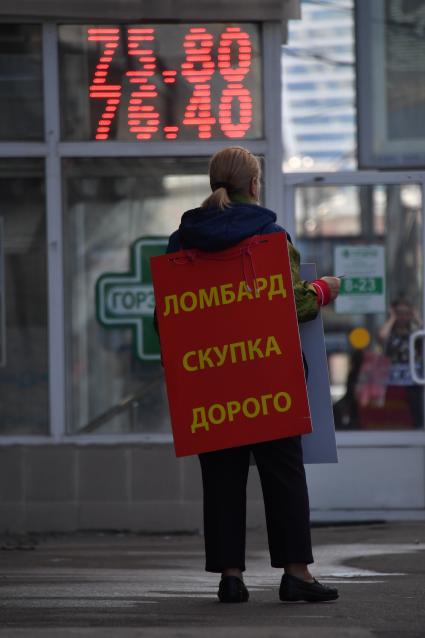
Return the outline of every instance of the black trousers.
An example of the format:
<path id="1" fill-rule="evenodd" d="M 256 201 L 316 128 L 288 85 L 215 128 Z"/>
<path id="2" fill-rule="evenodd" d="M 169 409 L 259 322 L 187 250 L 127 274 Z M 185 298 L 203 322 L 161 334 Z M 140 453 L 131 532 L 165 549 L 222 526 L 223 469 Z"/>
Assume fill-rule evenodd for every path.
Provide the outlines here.
<path id="1" fill-rule="evenodd" d="M 260 477 L 264 500 L 271 566 L 282 567 L 288 563 L 313 563 L 311 544 L 308 494 L 303 462 L 301 437 L 291 437 L 263 443 L 206 453 L 199 455 L 202 470 L 204 501 L 204 524 L 206 563 L 206 571 L 219 572 L 231 567 L 245 570 L 246 504 L 246 489 L 249 467 L 250 451 L 254 454 Z"/>

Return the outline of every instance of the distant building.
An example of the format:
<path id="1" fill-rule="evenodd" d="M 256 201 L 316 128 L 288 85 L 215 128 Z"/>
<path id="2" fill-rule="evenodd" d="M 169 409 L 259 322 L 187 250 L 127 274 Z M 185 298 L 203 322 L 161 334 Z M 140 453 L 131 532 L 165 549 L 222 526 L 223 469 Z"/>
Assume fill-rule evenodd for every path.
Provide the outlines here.
<path id="1" fill-rule="evenodd" d="M 283 46 L 283 76 L 282 80 L 283 100 L 283 127 L 285 160 L 284 167 L 285 171 L 314 170 L 343 170 L 355 168 L 355 135 L 356 127 L 355 116 L 354 27 L 353 0 L 336 0 L 332 2 L 302 0 L 302 21 L 292 22 L 289 28 L 288 45 Z"/>

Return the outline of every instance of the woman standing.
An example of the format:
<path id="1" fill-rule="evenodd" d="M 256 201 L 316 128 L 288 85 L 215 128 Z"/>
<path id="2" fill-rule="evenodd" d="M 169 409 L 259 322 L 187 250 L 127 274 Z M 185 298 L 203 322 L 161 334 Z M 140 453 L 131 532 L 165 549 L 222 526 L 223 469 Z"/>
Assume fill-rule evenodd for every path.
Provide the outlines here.
<path id="1" fill-rule="evenodd" d="M 271 565 L 284 570 L 279 593 L 281 601 L 314 601 L 335 600 L 338 596 L 337 590 L 319 584 L 309 572 L 308 565 L 313 562 L 310 533 L 308 496 L 302 454 L 301 438 L 297 436 L 272 441 L 200 454 L 204 500 L 204 528 L 207 571 L 221 573 L 218 595 L 220 602 L 246 602 L 249 596 L 241 574 L 245 569 L 246 491 L 250 454 L 254 455 L 261 481 L 265 506 Z M 193 248 L 205 251 L 220 251 L 235 245 L 253 235 L 283 231 L 276 223 L 276 214 L 259 205 L 260 177 L 260 165 L 258 159 L 242 147 L 229 147 L 213 155 L 210 164 L 210 181 L 212 193 L 199 208 L 187 211 L 182 217 L 180 228 L 170 236 L 167 252 Z M 300 256 L 287 237 L 297 314 L 299 322 L 313 320 L 322 305 L 328 303 L 338 295 L 340 280 L 335 277 L 324 277 L 310 283 L 300 280 L 299 268 Z"/>

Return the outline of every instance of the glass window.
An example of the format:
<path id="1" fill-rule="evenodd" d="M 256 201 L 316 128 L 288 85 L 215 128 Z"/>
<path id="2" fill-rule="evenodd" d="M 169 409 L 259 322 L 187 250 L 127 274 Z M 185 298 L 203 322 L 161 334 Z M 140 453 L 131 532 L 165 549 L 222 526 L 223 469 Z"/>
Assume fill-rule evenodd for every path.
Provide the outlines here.
<path id="1" fill-rule="evenodd" d="M 360 94 L 359 107 L 359 159 L 361 166 L 367 168 L 416 167 L 422 171 L 425 159 L 425 119 L 424 115 L 425 71 L 424 4 L 423 0 L 404 2 L 397 0 L 375 0 L 375 2 L 356 3 L 356 17 L 358 24 L 359 39 L 357 73 Z"/>
<path id="2" fill-rule="evenodd" d="M 315 84 L 313 83 L 297 82 L 291 82 L 287 85 L 290 90 L 294 91 L 310 91 L 314 90 L 315 86 Z"/>
<path id="3" fill-rule="evenodd" d="M 42 56 L 41 26 L 34 25 L 0 24 L 0 141 L 40 140 L 43 138 Z"/>
<path id="4" fill-rule="evenodd" d="M 347 139 L 348 135 L 349 134 L 341 132 L 342 133 L 317 133 L 299 134 L 297 137 L 298 141 L 303 142 L 307 142 L 322 141 L 326 140 L 331 141 L 337 141 Z"/>
<path id="5" fill-rule="evenodd" d="M 0 413 L 0 435 L 48 434 L 49 428 L 48 385 L 48 328 L 46 254 L 46 227 L 44 185 L 44 164 L 42 160 L 0 159 L 0 403 L 2 407 Z"/>
<path id="6" fill-rule="evenodd" d="M 312 18 L 317 21 L 318 20 L 329 21 L 334 19 L 339 20 L 345 15 L 344 11 L 347 11 L 347 6 L 341 5 L 340 8 L 333 10 L 328 7 L 324 7 L 317 11 L 312 12 Z"/>
<path id="7" fill-rule="evenodd" d="M 185 210 L 198 206 L 209 193 L 208 159 L 190 158 L 105 159 L 64 159 L 65 197 L 65 263 L 67 370 L 68 396 L 68 431 L 74 433 L 144 432 L 151 433 L 169 432 L 169 418 L 160 360 L 142 360 L 134 356 L 134 338 L 131 328 L 104 328 L 96 318 L 96 281 L 106 273 L 128 273 L 130 269 L 130 246 L 139 237 L 165 237 L 178 228 L 181 215 Z M 147 329 L 152 328 L 152 317 L 149 317 Z"/>
<path id="8" fill-rule="evenodd" d="M 348 122 L 353 123 L 354 119 L 354 114 L 347 114 L 345 115 L 336 115 L 332 117 L 326 115 L 318 116 L 302 116 L 294 118 L 293 121 L 298 124 L 330 124 L 334 122 Z"/>
<path id="9" fill-rule="evenodd" d="M 308 69 L 303 65 L 294 65 L 292 66 L 288 66 L 288 68 L 287 72 L 291 74 L 297 74 L 295 75 L 303 74 L 308 72 Z"/>
<path id="10" fill-rule="evenodd" d="M 261 62 L 260 28 L 254 24 L 243 23 L 239 25 L 212 24 L 202 25 L 177 24 L 86 26 L 64 25 L 59 28 L 62 137 L 68 140 L 141 140 L 254 139 L 262 137 Z"/>
<path id="11" fill-rule="evenodd" d="M 301 252 L 303 262 L 316 262 L 320 276 L 327 274 L 345 275 L 342 281 L 342 291 L 337 301 L 322 310 L 324 322 L 336 428 L 341 429 L 417 429 L 423 427 L 423 387 L 414 384 L 409 367 L 409 334 L 422 327 L 423 264 L 422 229 L 422 188 L 417 184 L 395 185 L 333 186 L 328 185 L 300 187 L 296 189 L 297 246 Z M 422 376 L 422 352 L 417 350 L 415 362 L 418 374 Z M 345 271 L 337 270 L 342 255 L 346 261 Z"/>

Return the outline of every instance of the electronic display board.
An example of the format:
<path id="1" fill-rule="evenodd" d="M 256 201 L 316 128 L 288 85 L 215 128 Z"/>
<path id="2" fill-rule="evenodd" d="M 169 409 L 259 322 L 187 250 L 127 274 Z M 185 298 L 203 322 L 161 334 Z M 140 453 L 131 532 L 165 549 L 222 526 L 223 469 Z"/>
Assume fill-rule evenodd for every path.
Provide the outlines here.
<path id="1" fill-rule="evenodd" d="M 62 25 L 59 29 L 62 135 L 63 139 L 104 141 L 113 140 L 230 140 L 257 139 L 262 137 L 261 41 L 259 26 L 251 23 L 229 24 L 204 24 L 98 25 Z"/>

